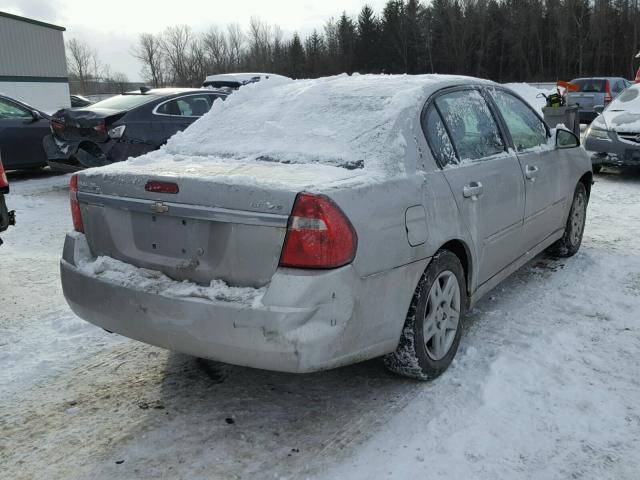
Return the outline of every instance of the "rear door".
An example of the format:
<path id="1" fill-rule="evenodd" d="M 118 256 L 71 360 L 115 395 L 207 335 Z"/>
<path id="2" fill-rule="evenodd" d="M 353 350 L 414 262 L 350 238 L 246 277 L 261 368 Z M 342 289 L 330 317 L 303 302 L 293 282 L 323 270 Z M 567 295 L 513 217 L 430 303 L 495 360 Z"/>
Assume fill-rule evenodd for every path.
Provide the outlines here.
<path id="1" fill-rule="evenodd" d="M 0 98 L 0 150 L 2 154 L 4 165 L 6 169 L 41 166 L 47 165 L 42 143 L 42 139 L 48 132 L 48 122 L 43 119 L 35 120 L 30 110 L 17 103 L 4 98 Z"/>
<path id="2" fill-rule="evenodd" d="M 437 96 L 427 109 L 423 119 L 423 127 L 432 151 L 442 167 L 444 175 L 453 193 L 459 210 L 473 239 L 479 264 L 478 269 L 478 284 L 484 283 L 523 254 L 521 240 L 525 193 L 523 176 L 516 156 L 508 150 L 495 118 L 479 90 L 472 88 L 446 90 Z"/>
<path id="3" fill-rule="evenodd" d="M 519 163 L 525 178 L 526 192 L 526 204 L 523 231 L 523 238 L 526 248 L 533 248 L 557 230 L 562 227 L 566 198 L 566 189 L 569 173 L 569 163 L 559 158 L 554 144 L 550 140 L 550 134 L 545 124 L 529 105 L 508 91 L 498 88 L 489 88 L 489 94 L 495 103 L 508 132 L 508 142 L 516 150 Z"/>

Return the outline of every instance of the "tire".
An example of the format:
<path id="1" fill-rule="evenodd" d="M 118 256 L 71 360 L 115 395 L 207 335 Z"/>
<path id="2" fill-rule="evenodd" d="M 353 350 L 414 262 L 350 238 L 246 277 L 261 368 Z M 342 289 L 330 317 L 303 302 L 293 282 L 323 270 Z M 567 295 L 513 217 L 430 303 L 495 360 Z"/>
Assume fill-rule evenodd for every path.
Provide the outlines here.
<path id="1" fill-rule="evenodd" d="M 592 168 L 593 173 L 597 174 L 601 172 L 602 168 L 602 166 L 600 165 L 593 165 Z"/>
<path id="2" fill-rule="evenodd" d="M 462 324 L 467 308 L 467 291 L 464 271 L 458 257 L 449 251 L 443 250 L 436 254 L 418 283 L 405 322 L 397 349 L 384 357 L 384 362 L 388 369 L 401 375 L 422 380 L 434 379 L 448 368 L 456 354 L 462 333 Z"/>
<path id="3" fill-rule="evenodd" d="M 586 189 L 583 183 L 579 182 L 575 190 L 572 205 L 568 217 L 563 237 L 548 248 L 547 251 L 551 256 L 562 258 L 573 256 L 580 248 L 584 230 L 588 200 Z"/>

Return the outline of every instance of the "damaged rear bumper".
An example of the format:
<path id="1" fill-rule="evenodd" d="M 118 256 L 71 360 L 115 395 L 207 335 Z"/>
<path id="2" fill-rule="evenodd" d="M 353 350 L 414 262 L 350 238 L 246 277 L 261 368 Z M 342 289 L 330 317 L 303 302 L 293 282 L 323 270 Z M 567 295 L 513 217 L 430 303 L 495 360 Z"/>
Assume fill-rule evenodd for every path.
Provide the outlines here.
<path id="1" fill-rule="evenodd" d="M 61 140 L 52 135 L 48 135 L 43 138 L 43 146 L 48 159 L 47 163 L 53 169 L 66 172 L 81 170 L 81 169 L 101 166 L 125 160 L 129 158 L 141 155 L 157 148 L 142 142 L 128 142 L 112 139 L 102 143 L 98 143 L 86 140 L 76 141 L 69 141 Z"/>
<path id="2" fill-rule="evenodd" d="M 61 277 L 64 294 L 73 311 L 82 318 L 107 330 L 153 345 L 196 356 L 233 364 L 277 371 L 301 373 L 326 369 L 376 356 L 375 351 L 369 354 L 353 350 L 354 340 L 345 333 L 354 310 L 354 289 L 357 289 L 359 279 L 351 266 L 329 271 L 293 271 L 285 270 L 276 272 L 260 304 L 256 305 L 231 301 L 221 301 L 190 297 L 170 297 L 135 288 L 128 288 L 86 273 L 80 266 L 93 258 L 85 236 L 75 232 L 67 235 L 61 266 Z"/>

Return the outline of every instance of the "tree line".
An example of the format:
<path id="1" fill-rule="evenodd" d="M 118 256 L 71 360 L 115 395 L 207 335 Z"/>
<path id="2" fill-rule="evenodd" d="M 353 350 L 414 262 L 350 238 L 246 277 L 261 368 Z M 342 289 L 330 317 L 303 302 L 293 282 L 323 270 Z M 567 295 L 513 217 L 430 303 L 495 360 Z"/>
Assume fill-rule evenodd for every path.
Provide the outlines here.
<path id="1" fill-rule="evenodd" d="M 245 30 L 237 22 L 222 27 L 213 25 L 203 32 L 195 32 L 187 25 L 172 26 L 159 33 L 142 33 L 131 53 L 141 62 L 143 78 L 151 85 L 199 86 L 207 75 L 226 72 L 259 71 L 282 74 L 294 78 L 316 77 L 341 73 L 439 73 L 471 75 L 500 81 L 552 81 L 590 75 L 612 75 L 632 78 L 640 62 L 634 57 L 640 48 L 640 0 L 431 0 L 430 4 L 416 0 L 388 0 L 381 12 L 376 12 L 368 5 L 363 6 L 356 18 L 344 12 L 304 37 L 296 33 L 286 39 L 281 28 L 253 17 Z"/>

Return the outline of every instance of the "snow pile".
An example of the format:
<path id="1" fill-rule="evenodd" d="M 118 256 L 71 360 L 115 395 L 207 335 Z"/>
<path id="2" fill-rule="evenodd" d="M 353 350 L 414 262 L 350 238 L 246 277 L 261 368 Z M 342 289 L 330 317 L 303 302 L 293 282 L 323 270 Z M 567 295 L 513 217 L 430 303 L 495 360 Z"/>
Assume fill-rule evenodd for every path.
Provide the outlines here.
<path id="1" fill-rule="evenodd" d="M 547 95 L 555 91 L 546 91 L 533 87 L 526 83 L 508 83 L 504 85 L 520 96 L 542 115 L 542 109 L 546 104 L 546 100 L 542 94 Z"/>
<path id="2" fill-rule="evenodd" d="M 204 157 L 209 161 L 217 157 L 220 161 L 239 159 L 243 161 L 277 162 L 286 164 L 317 163 L 349 169 L 363 169 L 394 174 L 402 170 L 401 162 L 408 139 L 413 137 L 408 130 L 417 110 L 421 108 L 428 88 L 438 83 L 465 79 L 461 77 L 433 75 L 340 75 L 321 79 L 289 81 L 278 79 L 247 85 L 223 102 L 215 102 L 211 110 L 187 129 L 171 138 L 162 151 L 167 154 Z M 158 160 L 158 156 L 144 156 L 130 161 L 135 166 Z"/>
<path id="3" fill-rule="evenodd" d="M 221 280 L 212 280 L 208 288 L 188 281 L 175 281 L 158 271 L 136 267 L 121 261 L 105 256 L 99 256 L 94 260 L 79 265 L 81 271 L 86 274 L 122 287 L 158 295 L 181 298 L 197 298 L 214 301 L 238 302 L 256 307 L 261 306 L 261 300 L 266 290 L 265 288 L 256 289 L 247 287 L 231 287 Z"/>

